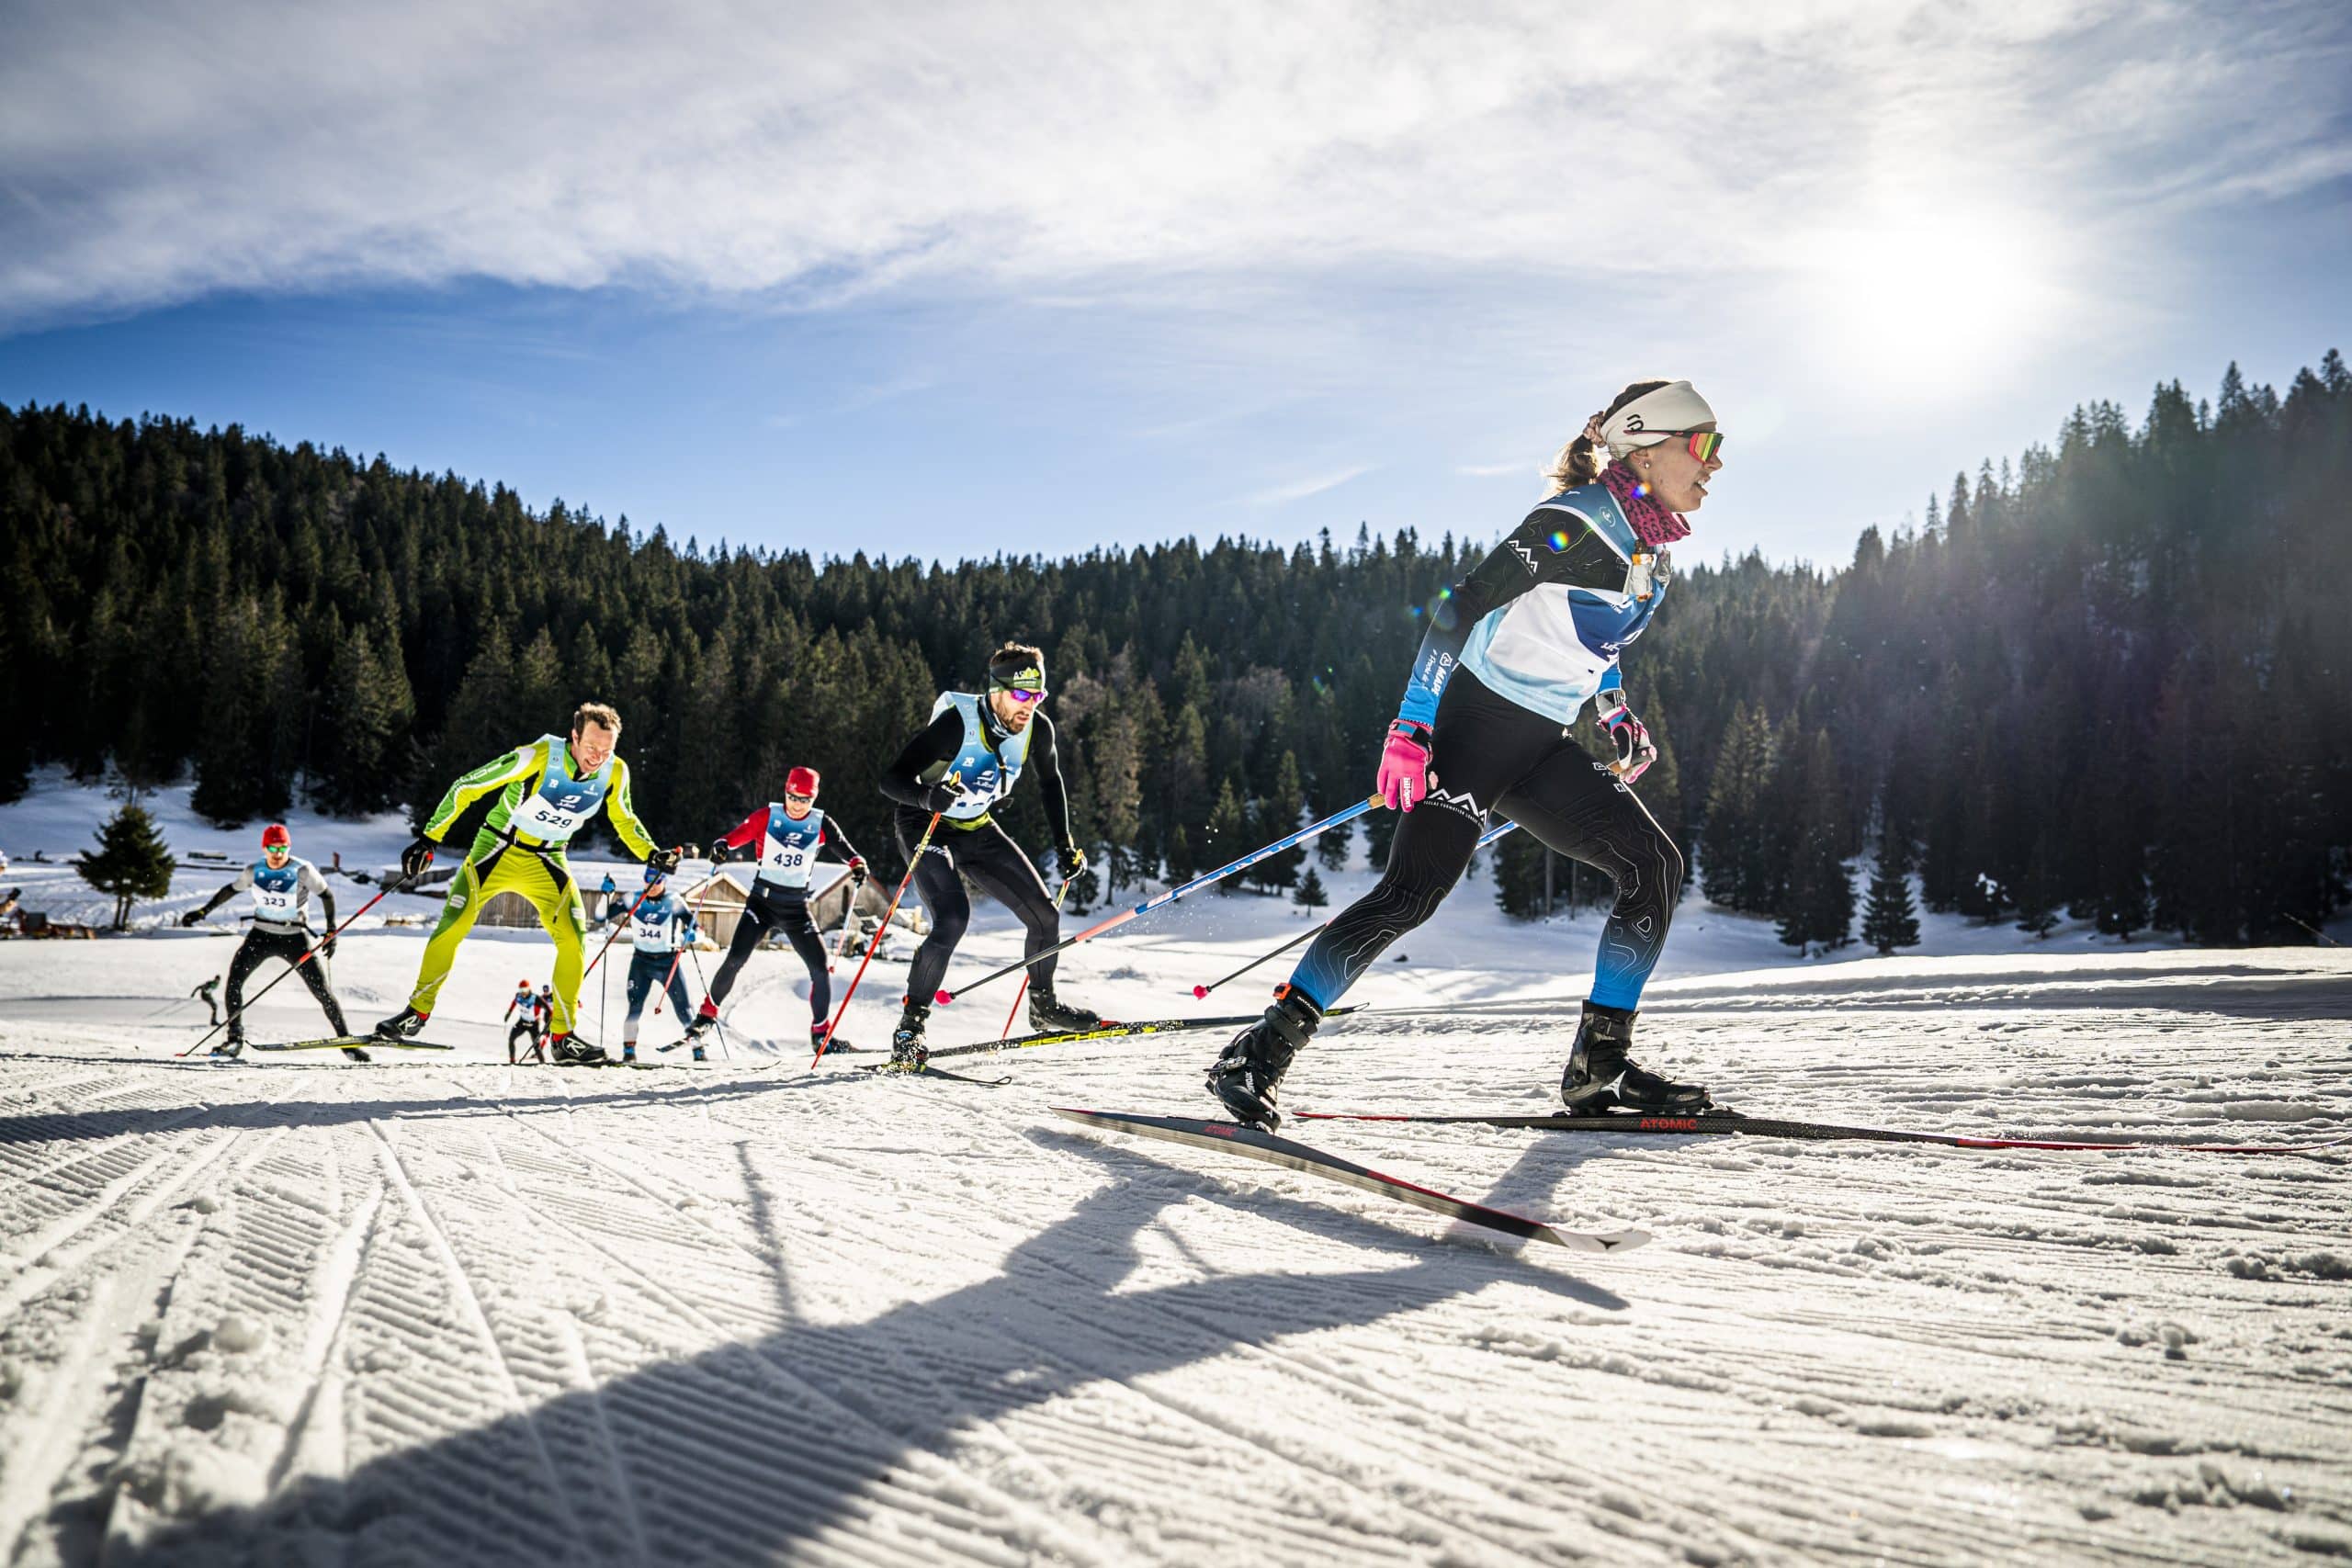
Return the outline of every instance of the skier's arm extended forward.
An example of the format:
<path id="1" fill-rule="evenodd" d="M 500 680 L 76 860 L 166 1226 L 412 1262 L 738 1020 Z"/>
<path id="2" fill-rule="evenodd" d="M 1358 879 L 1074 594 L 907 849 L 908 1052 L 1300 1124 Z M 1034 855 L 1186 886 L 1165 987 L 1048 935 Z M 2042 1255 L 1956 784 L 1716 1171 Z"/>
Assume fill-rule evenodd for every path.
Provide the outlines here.
<path id="1" fill-rule="evenodd" d="M 442 842 L 454 821 L 475 801 L 526 775 L 537 764 L 536 747 L 526 745 L 461 776 L 451 786 L 422 829 L 422 836 L 435 844 Z"/>
<path id="2" fill-rule="evenodd" d="M 650 835 L 635 814 L 631 801 L 631 777 L 627 762 L 616 757 L 613 759 L 614 777 L 605 803 L 607 818 L 628 850 L 641 859 L 650 859 L 657 851 Z"/>

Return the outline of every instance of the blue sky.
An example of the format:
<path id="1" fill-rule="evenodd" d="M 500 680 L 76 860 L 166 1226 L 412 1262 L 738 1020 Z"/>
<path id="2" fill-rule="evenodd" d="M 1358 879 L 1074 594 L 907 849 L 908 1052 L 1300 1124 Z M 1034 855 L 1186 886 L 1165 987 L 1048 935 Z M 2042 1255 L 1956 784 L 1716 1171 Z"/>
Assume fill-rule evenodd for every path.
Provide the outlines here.
<path id="1" fill-rule="evenodd" d="M 958 558 L 1237 533 L 1287 541 L 1370 525 L 1495 536 L 1538 495 L 1542 463 L 1625 379 L 1689 375 L 1723 414 L 1728 467 L 1697 523 L 1700 547 L 1841 562 L 1864 523 L 1898 521 L 1959 469 L 2049 438 L 2070 406 L 2107 396 L 2138 414 L 2159 378 L 2209 395 L 2227 361 L 2278 383 L 2345 339 L 2352 309 L 2352 16 L 2340 4 L 1686 5 L 1668 26 L 1551 4 L 1453 9 L 1375 5 L 868 7 L 254 4 L 186 13 L 104 1 L 0 18 L 0 398 L 191 416 L 493 480 L 708 541 Z"/>

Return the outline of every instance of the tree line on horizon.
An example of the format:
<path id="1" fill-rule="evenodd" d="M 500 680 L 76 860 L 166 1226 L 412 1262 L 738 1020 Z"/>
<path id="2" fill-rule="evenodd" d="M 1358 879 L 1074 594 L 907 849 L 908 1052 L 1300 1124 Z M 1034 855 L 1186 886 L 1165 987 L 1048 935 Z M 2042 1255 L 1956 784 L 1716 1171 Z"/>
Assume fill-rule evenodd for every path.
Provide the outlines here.
<path id="1" fill-rule="evenodd" d="M 546 731 L 589 696 L 618 705 L 640 815 L 667 841 L 704 841 L 774 795 L 795 762 L 824 773 L 823 805 L 871 856 L 899 863 L 876 781 L 944 689 L 975 689 L 989 650 L 1009 637 L 1045 648 L 1075 817 L 1095 859 L 1072 893 L 1080 906 L 1210 868 L 1364 795 L 1430 601 L 1518 517 L 1430 545 L 1414 527 L 1284 547 L 1241 538 L 941 564 L 701 546 L 556 503 L 534 513 L 509 490 L 182 421 L 0 405 L 0 662 L 11 698 L 0 736 L 0 801 L 20 796 L 38 763 L 150 786 L 193 775 L 195 809 L 224 826 L 274 817 L 299 796 L 343 816 L 401 807 L 420 821 L 458 773 Z M 1710 900 L 1778 919 L 1783 941 L 1827 949 L 1852 938 L 1854 859 L 1872 854 L 1865 940 L 1901 946 L 1915 879 L 1926 906 L 2046 932 L 2064 910 L 2120 936 L 2161 928 L 2207 944 L 2303 941 L 2343 903 L 2352 860 L 2352 378 L 2334 349 L 2279 395 L 2229 370 L 2211 403 L 2162 385 L 2137 427 L 2111 402 L 2078 407 L 2049 446 L 1959 476 L 1917 525 L 1866 529 L 1840 570 L 1745 558 L 1681 562 L 1665 606 L 1626 660 L 1626 689 L 1663 752 L 1637 792 L 1692 857 Z M 1547 854 L 1523 832 L 1491 852 L 1495 897 L 1515 916 L 1545 913 Z M 1035 791 L 1018 791 L 1001 816 L 1023 843 L 1049 842 Z M 1555 862 L 1547 886 L 1572 902 L 1607 897 L 1597 873 Z M 1307 849 L 1253 868 L 1261 891 L 1294 888 Z M 1351 836 L 1329 833 L 1313 852 L 1326 868 L 1343 863 Z M 1376 864 L 1395 818 L 1362 819 Z"/>

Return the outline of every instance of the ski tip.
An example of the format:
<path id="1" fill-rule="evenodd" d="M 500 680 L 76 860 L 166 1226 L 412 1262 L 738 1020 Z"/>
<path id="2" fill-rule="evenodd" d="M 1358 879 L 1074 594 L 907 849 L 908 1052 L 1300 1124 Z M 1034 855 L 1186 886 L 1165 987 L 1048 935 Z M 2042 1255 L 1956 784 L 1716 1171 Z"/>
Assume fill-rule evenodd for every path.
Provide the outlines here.
<path id="1" fill-rule="evenodd" d="M 944 1006 L 951 1005 L 955 999 L 953 994 L 948 990 L 942 988 L 934 992 L 934 999 L 937 1005 Z"/>

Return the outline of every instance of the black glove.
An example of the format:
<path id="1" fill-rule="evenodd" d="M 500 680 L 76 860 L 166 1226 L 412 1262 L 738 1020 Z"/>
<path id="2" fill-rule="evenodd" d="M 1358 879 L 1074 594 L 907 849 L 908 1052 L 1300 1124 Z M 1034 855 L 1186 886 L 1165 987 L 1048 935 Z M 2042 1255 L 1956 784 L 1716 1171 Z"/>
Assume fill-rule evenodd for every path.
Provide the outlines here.
<path id="1" fill-rule="evenodd" d="M 432 862 L 436 845 L 428 838 L 419 836 L 402 851 L 400 862 L 403 879 L 412 881 L 423 874 Z"/>
<path id="2" fill-rule="evenodd" d="M 935 813 L 944 813 L 958 803 L 962 798 L 961 790 L 943 783 L 930 787 L 923 799 L 923 809 Z"/>
<path id="3" fill-rule="evenodd" d="M 1084 850 L 1073 842 L 1061 845 L 1057 851 L 1058 863 L 1061 874 L 1065 880 L 1074 878 L 1084 869 L 1088 863 Z"/>
<path id="4" fill-rule="evenodd" d="M 204 917 L 208 910 L 204 908 L 198 908 L 187 911 L 179 918 L 178 924 L 184 928 L 196 926 Z"/>
<path id="5" fill-rule="evenodd" d="M 335 956 L 337 937 L 334 932 L 330 931 L 323 937 L 319 945 L 319 952 L 322 957 L 331 960 Z"/>
<path id="6" fill-rule="evenodd" d="M 657 850 L 648 855 L 646 863 L 653 870 L 665 875 L 676 870 L 682 857 L 682 849 Z"/>

